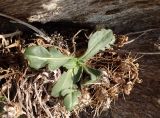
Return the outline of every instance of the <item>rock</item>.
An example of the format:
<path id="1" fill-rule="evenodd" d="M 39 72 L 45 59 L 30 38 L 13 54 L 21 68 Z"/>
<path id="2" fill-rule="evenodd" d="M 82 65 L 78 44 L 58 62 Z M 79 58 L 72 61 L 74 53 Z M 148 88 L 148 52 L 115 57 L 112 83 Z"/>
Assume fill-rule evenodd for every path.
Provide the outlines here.
<path id="1" fill-rule="evenodd" d="M 128 30 L 129 31 L 133 31 L 142 30 L 147 28 L 156 27 L 160 24 L 160 0 L 66 0 L 68 1 L 62 0 L 28 0 L 24 1 L 20 0 L 7 0 L 3 1 L 0 1 L 0 10 L 1 12 L 18 18 L 32 22 L 36 21 L 44 23 L 51 21 L 55 22 L 56 21 L 71 21 L 75 22 L 82 23 L 101 24 L 102 26 L 109 27 L 116 29 L 116 31 L 121 32 Z"/>

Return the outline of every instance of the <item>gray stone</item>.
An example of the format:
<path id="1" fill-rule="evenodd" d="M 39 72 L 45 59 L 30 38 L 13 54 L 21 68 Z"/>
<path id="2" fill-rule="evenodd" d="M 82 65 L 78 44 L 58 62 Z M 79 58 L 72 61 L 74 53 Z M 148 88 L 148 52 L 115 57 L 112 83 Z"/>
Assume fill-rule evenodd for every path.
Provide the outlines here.
<path id="1" fill-rule="evenodd" d="M 142 30 L 147 28 L 156 27 L 160 24 L 160 0 L 24 0 L 26 1 L 18 0 L 6 0 L 4 1 L 0 1 L 0 10 L 1 12 L 21 19 L 30 21 L 31 22 L 36 21 L 44 23 L 51 21 L 55 22 L 56 21 L 70 21 L 74 22 L 83 23 L 100 24 L 106 27 L 111 27 L 115 29 L 120 32 L 123 32 L 124 28 L 126 30 Z"/>

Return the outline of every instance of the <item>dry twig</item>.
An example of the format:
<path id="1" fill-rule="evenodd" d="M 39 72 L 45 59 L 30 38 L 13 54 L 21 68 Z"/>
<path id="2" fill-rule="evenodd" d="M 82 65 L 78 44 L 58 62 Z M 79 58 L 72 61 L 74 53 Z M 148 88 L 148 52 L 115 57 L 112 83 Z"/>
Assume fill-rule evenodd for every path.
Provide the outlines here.
<path id="1" fill-rule="evenodd" d="M 25 22 L 21 20 L 8 15 L 1 13 L 0 12 L 0 16 L 10 19 L 16 22 L 17 23 L 21 24 L 25 26 L 26 26 L 31 29 L 37 33 L 37 36 L 41 37 L 47 41 L 48 42 L 52 40 L 43 32 L 37 28 L 32 25 L 30 25 L 30 24 Z"/>

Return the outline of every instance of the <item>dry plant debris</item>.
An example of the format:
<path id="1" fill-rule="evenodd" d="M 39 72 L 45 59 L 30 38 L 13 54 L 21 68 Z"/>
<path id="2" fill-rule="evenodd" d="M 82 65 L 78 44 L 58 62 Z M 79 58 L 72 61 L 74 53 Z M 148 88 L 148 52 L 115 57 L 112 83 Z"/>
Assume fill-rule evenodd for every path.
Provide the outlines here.
<path id="1" fill-rule="evenodd" d="M 0 117 L 7 118 L 13 118 L 22 116 L 29 118 L 54 118 L 52 117 L 60 118 L 62 117 L 67 118 L 73 115 L 74 116 L 79 117 L 79 113 L 83 111 L 87 112 L 93 117 L 98 116 L 105 110 L 109 109 L 110 105 L 113 100 L 117 99 L 119 94 L 124 94 L 129 95 L 131 91 L 135 84 L 141 82 L 138 75 L 139 66 L 136 62 L 136 58 L 132 57 L 131 54 L 119 53 L 115 51 L 120 47 L 127 41 L 127 37 L 123 36 L 116 39 L 117 44 L 113 48 L 108 50 L 102 51 L 97 54 L 86 63 L 94 68 L 99 69 L 102 73 L 101 79 L 100 79 L 95 83 L 85 87 L 81 88 L 81 93 L 82 95 L 79 99 L 79 104 L 71 111 L 67 111 L 63 104 L 63 98 L 55 98 L 51 96 L 51 90 L 54 84 L 60 77 L 62 73 L 62 69 L 58 69 L 51 71 L 46 68 L 35 70 L 28 67 L 27 61 L 23 57 L 24 49 L 31 45 L 39 45 L 43 46 L 47 48 L 50 47 L 55 46 L 63 53 L 68 55 L 73 53 L 71 51 L 76 45 L 71 46 L 74 41 L 65 40 L 61 35 L 57 33 L 52 35 L 50 43 L 40 38 L 35 39 L 28 42 L 19 37 L 21 33 L 14 33 L 14 35 L 10 37 L 6 37 L 2 34 L 0 38 L 0 54 L 2 57 L 0 60 L 3 64 L 1 62 L 0 73 L 0 103 L 2 103 L 4 107 L 2 112 L 0 112 Z M 84 74 L 83 76 L 88 76 Z"/>

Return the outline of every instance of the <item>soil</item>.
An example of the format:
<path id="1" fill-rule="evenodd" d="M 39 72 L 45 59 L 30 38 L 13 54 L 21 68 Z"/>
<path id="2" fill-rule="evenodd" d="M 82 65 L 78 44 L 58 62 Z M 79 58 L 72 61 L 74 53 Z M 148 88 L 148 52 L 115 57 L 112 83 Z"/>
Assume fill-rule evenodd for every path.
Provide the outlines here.
<path id="1" fill-rule="evenodd" d="M 112 118 L 154 118 L 159 118 L 160 110 L 160 103 L 159 105 L 160 93 L 160 56 L 155 56 L 151 55 L 153 56 L 144 56 L 142 59 L 138 60 L 142 62 L 140 64 L 142 68 L 141 67 L 140 76 L 143 80 L 142 84 L 137 85 L 133 90 L 129 96 L 125 96 L 126 99 L 124 100 L 122 96 L 118 101 L 117 100 L 111 109 L 110 116 Z"/>
<path id="2" fill-rule="evenodd" d="M 129 96 L 126 96 L 120 95 L 118 99 L 113 102 L 111 107 L 109 111 L 103 113 L 100 117 L 107 118 L 159 118 L 160 110 L 160 54 L 158 54 L 160 50 L 159 51 L 160 41 L 160 29 L 157 28 L 150 31 L 148 31 L 138 39 L 137 39 L 133 42 L 128 44 L 123 47 L 121 52 L 122 54 L 124 50 L 127 53 L 132 52 L 138 57 L 142 57 L 137 60 L 140 66 L 140 78 L 144 81 L 140 84 L 137 84 L 134 88 Z M 82 29 L 87 29 L 86 34 L 87 35 L 89 35 L 91 31 L 92 31 L 96 30 L 96 26 L 88 24 L 76 24 L 69 22 L 62 22 L 56 23 L 58 22 L 54 23 L 49 23 L 45 24 L 35 23 L 32 24 L 39 28 L 43 29 L 46 33 L 50 35 L 56 31 L 65 37 L 70 38 L 79 30 Z M 1 23 L 0 28 L 0 34 L 4 33 L 8 33 L 16 31 L 18 29 L 23 32 L 23 36 L 27 41 L 29 37 L 33 37 L 33 31 L 21 25 L 16 25 L 12 23 L 8 23 L 8 19 L 0 18 Z M 135 33 L 131 34 L 128 34 L 129 40 L 133 39 L 137 37 L 143 33 L 133 34 Z M 2 61 L 0 57 L 0 65 L 3 66 Z M 124 32 L 126 34 L 131 32 Z M 82 114 L 83 118 L 85 114 Z"/>

